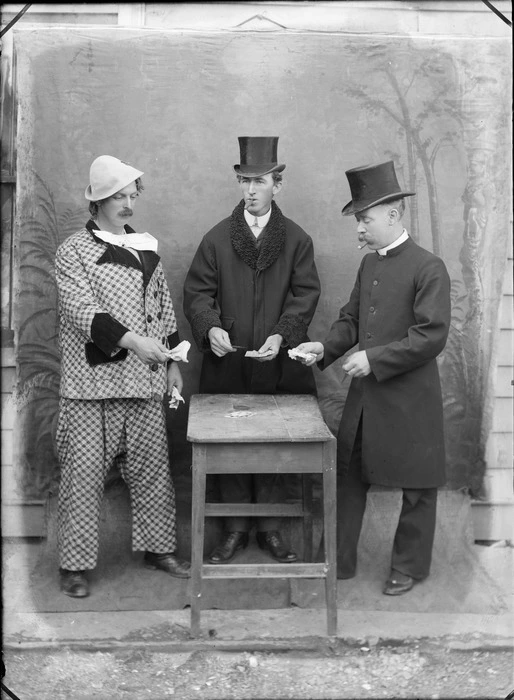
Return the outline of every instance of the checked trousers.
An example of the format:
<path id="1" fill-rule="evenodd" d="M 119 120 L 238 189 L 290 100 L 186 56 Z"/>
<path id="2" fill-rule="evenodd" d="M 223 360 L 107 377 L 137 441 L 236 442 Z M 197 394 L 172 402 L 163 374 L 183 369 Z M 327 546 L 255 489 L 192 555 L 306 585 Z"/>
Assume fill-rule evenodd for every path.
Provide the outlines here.
<path id="1" fill-rule="evenodd" d="M 173 552 L 176 547 L 176 523 L 175 496 L 170 471 L 164 409 L 162 403 L 147 399 L 131 398 L 92 400 L 61 399 L 56 441 L 61 470 L 58 507 L 58 548 L 61 568 L 72 570 L 92 569 L 96 566 L 99 540 L 99 518 L 106 477 L 116 457 L 123 456 L 119 461 L 122 476 L 129 489 L 132 511 L 132 549 L 151 551 L 157 553 Z"/>

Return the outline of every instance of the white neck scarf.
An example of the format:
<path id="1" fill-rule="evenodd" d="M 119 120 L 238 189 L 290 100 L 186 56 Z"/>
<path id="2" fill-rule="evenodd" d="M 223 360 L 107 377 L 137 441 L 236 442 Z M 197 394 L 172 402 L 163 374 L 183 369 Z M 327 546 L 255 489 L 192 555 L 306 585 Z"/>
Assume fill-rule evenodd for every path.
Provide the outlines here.
<path id="1" fill-rule="evenodd" d="M 110 232 L 101 230 L 94 230 L 93 234 L 105 242 L 111 244 L 121 247 L 128 247 L 137 250 L 145 251 L 146 249 L 157 253 L 158 241 L 155 237 L 148 233 L 134 233 L 114 234 Z"/>

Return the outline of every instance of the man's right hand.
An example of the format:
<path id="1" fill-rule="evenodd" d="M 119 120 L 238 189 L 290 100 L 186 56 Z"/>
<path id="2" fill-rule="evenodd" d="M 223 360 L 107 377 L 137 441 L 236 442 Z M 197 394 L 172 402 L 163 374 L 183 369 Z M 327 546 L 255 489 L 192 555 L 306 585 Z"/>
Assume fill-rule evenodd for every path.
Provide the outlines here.
<path id="1" fill-rule="evenodd" d="M 228 352 L 236 352 L 236 349 L 232 347 L 231 341 L 227 332 L 221 328 L 217 327 L 212 327 L 208 332 L 208 336 L 212 352 L 219 357 L 225 356 Z"/>
<path id="2" fill-rule="evenodd" d="M 301 363 L 307 366 L 311 366 L 323 359 L 324 353 L 324 347 L 322 343 L 318 342 L 307 342 L 299 345 L 294 349 L 298 351 L 307 354 L 311 354 L 314 356 L 306 360 L 298 358 Z"/>
<path id="3" fill-rule="evenodd" d="M 132 350 L 137 356 L 143 364 L 150 366 L 155 363 L 162 364 L 168 361 L 169 357 L 166 347 L 155 339 L 149 337 L 141 336 L 129 330 L 118 342 L 118 346 Z"/>

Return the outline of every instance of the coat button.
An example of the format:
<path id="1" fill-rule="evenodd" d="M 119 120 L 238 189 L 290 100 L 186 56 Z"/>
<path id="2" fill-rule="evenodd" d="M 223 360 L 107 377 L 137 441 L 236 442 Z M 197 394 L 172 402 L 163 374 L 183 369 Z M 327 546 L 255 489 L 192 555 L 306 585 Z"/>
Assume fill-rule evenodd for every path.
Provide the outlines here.
<path id="1" fill-rule="evenodd" d="M 375 312 L 375 308 L 374 306 L 370 306 L 369 309 L 370 312 L 373 313 Z"/>
<path id="2" fill-rule="evenodd" d="M 378 281 L 376 280 L 374 280 L 372 284 L 374 285 L 372 286 L 376 286 L 378 285 Z"/>
<path id="3" fill-rule="evenodd" d="M 149 314 L 147 317 L 147 321 L 148 323 L 152 322 L 152 316 Z"/>
<path id="4" fill-rule="evenodd" d="M 368 333 L 367 331 L 366 336 L 369 340 L 372 336 L 373 335 L 369 332 Z"/>
<path id="5" fill-rule="evenodd" d="M 153 363 L 150 367 L 151 371 L 156 372 L 158 369 L 158 365 L 157 363 Z"/>
<path id="6" fill-rule="evenodd" d="M 162 395 L 158 393 L 153 393 L 152 397 L 155 402 L 163 401 L 162 400 Z"/>
<path id="7" fill-rule="evenodd" d="M 382 259 L 383 261 L 385 256 L 381 255 L 378 255 L 378 260 L 382 261 Z"/>

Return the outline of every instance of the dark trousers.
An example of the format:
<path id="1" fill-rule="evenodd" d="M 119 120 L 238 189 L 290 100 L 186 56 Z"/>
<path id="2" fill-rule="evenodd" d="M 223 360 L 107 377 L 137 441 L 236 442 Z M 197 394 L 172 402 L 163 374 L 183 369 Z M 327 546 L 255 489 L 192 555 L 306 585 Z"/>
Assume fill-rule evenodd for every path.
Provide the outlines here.
<path id="1" fill-rule="evenodd" d="M 404 488 L 402 507 L 394 539 L 391 562 L 391 568 L 420 581 L 429 575 L 436 520 L 437 488 L 415 489 Z M 366 505 L 367 495 L 370 485 L 362 481 L 362 422 L 358 429 L 348 469 L 344 475 L 338 467 L 337 485 L 337 578 L 350 578 L 355 575 L 357 564 L 357 549 Z"/>
<path id="2" fill-rule="evenodd" d="M 278 503 L 284 501 L 284 487 L 282 475 L 278 474 L 222 474 L 220 480 L 221 501 L 225 503 Z M 251 529 L 251 519 L 247 517 L 226 517 L 225 522 L 225 529 L 229 532 L 239 531 L 246 532 Z M 262 532 L 279 529 L 280 519 L 275 517 L 257 518 L 257 529 Z"/>

